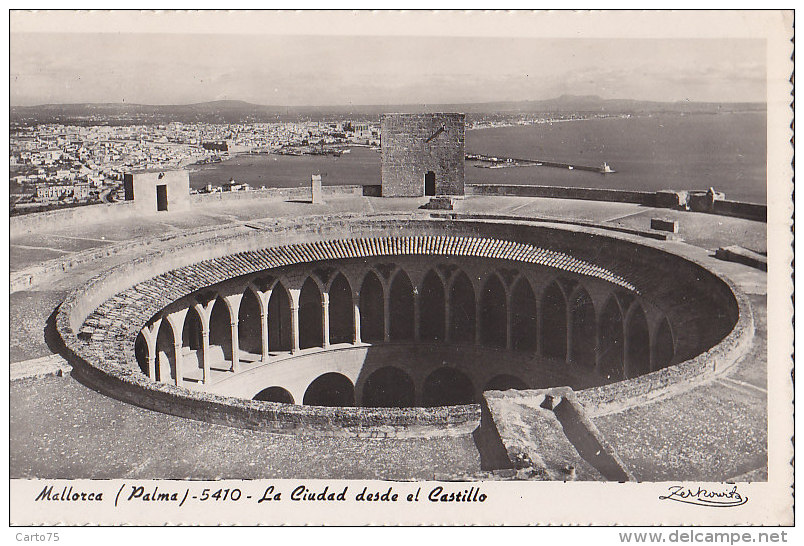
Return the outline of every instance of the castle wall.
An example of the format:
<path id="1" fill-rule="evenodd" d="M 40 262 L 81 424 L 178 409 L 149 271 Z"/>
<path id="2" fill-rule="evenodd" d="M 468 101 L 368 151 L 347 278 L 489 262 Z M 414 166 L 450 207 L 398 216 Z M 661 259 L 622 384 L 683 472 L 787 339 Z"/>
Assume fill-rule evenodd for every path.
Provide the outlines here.
<path id="1" fill-rule="evenodd" d="M 489 196 L 509 196 L 585 200 L 607 202 L 633 203 L 651 207 L 681 209 L 687 194 L 687 190 L 665 190 L 656 192 L 612 189 L 604 188 L 581 188 L 554 186 L 532 185 L 477 184 L 466 184 L 466 195 Z M 763 222 L 767 222 L 767 205 L 726 200 L 714 200 L 711 210 L 699 211 L 718 215 L 734 217 Z"/>
<path id="2" fill-rule="evenodd" d="M 57 230 L 69 225 L 88 224 L 113 220 L 118 220 L 142 215 L 142 210 L 136 206 L 134 201 L 123 201 L 121 202 L 81 206 L 11 217 L 9 221 L 10 237 L 15 237 L 30 233 Z M 218 192 L 206 194 L 192 194 L 187 198 L 193 207 L 203 206 L 220 202 L 245 201 L 257 199 L 272 199 L 277 200 L 310 198 L 310 189 L 305 187 L 294 188 L 271 188 L 233 192 Z M 364 187 L 357 185 L 344 185 L 340 186 L 322 186 L 322 192 L 325 197 L 359 197 L 364 195 Z"/>
<path id="3" fill-rule="evenodd" d="M 382 197 L 415 197 L 427 194 L 440 195 L 464 195 L 464 163 L 465 115 L 457 113 L 435 113 L 431 114 L 386 114 L 382 116 Z M 434 192 L 425 192 L 425 177 L 429 171 L 434 175 Z"/>
<path id="4" fill-rule="evenodd" d="M 221 192 L 192 194 L 190 200 L 194 206 L 202 206 L 206 204 L 219 202 L 244 201 L 256 199 L 311 199 L 311 189 L 309 185 L 305 187 L 299 187 L 254 189 L 247 191 Z M 363 197 L 363 186 L 357 185 L 344 185 L 330 186 L 322 185 L 321 190 L 323 197 Z"/>

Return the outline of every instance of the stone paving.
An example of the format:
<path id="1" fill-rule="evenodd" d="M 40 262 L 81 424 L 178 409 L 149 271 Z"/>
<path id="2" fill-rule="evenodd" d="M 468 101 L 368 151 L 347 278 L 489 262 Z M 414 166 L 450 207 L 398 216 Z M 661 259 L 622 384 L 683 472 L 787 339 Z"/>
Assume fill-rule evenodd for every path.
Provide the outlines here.
<path id="1" fill-rule="evenodd" d="M 471 437 L 383 441 L 274 435 L 207 424 L 145 410 L 102 396 L 69 377 L 49 376 L 14 380 L 11 384 L 10 447 L 11 477 L 86 477 L 213 478 L 302 477 L 420 479 L 473 474 L 480 468 L 479 457 Z M 674 478 L 719 479 L 741 476 L 747 479 L 767 479 L 766 343 L 765 318 L 766 274 L 741 265 L 723 262 L 722 267 L 752 298 L 758 325 L 753 351 L 727 377 L 694 389 L 681 396 L 597 419 L 596 423 L 641 481 Z M 60 237 L 41 233 L 11 238 L 11 270 L 16 272 L 53 257 L 64 258 L 81 251 L 186 229 L 218 226 L 258 219 L 342 212 L 415 211 L 426 199 L 337 198 L 320 205 L 264 200 L 214 204 L 193 212 L 60 229 Z M 457 201 L 456 210 L 589 221 L 649 230 L 650 217 L 667 217 L 679 220 L 681 238 L 709 250 L 735 243 L 759 252 L 765 252 L 765 224 L 703 214 L 678 212 L 629 204 L 509 197 L 472 197 Z M 146 250 L 140 249 L 75 266 L 66 273 L 43 276 L 37 286 L 10 294 L 10 362 L 21 362 L 51 355 L 45 336 L 45 323 L 69 291 L 87 281 L 99 271 L 130 260 Z"/>
<path id="2" fill-rule="evenodd" d="M 10 314 L 9 329 L 9 354 L 10 362 L 20 362 L 52 354 L 45 340 L 45 328 L 48 318 L 67 295 L 67 290 L 32 290 L 12 293 L 9 297 L 9 310 Z"/>
<path id="3" fill-rule="evenodd" d="M 454 476 L 477 473 L 480 468 L 480 460 L 471 435 L 433 439 L 390 439 L 382 440 L 283 435 L 252 431 L 194 421 L 143 409 L 99 394 L 70 377 L 52 376 L 17 380 L 10 384 L 10 477 L 15 478 L 160 478 L 164 479 L 273 478 L 394 479 L 402 480 L 433 479 L 435 475 Z"/>
<path id="4" fill-rule="evenodd" d="M 754 309 L 756 329 L 755 342 L 750 350 L 726 376 L 707 383 L 680 395 L 611 415 L 596 418 L 594 422 L 640 481 L 653 481 L 671 480 L 683 475 L 688 480 L 720 481 L 760 470 L 760 478 L 767 464 L 767 393 L 766 389 L 767 359 L 766 307 L 764 297 L 752 296 L 751 302 Z"/>
<path id="5" fill-rule="evenodd" d="M 10 368 L 10 380 L 13 382 L 20 379 L 34 377 L 41 377 L 53 375 L 61 377 L 68 374 L 72 371 L 72 366 L 61 356 L 57 354 L 51 354 L 46 356 L 22 362 L 11 363 Z"/>

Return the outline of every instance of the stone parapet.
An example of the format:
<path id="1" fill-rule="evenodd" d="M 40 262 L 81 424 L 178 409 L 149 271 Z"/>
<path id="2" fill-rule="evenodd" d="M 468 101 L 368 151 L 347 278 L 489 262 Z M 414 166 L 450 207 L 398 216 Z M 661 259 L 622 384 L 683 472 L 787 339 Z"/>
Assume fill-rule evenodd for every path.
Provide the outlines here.
<path id="1" fill-rule="evenodd" d="M 703 191 L 675 190 L 663 190 L 655 192 L 622 190 L 601 188 L 581 188 L 554 186 L 528 185 L 469 184 L 465 186 L 466 195 L 493 196 L 510 196 L 582 200 L 631 203 L 660 208 L 667 208 L 730 216 L 763 222 L 767 221 L 767 205 L 726 200 L 722 193 L 716 192 L 710 195 Z"/>

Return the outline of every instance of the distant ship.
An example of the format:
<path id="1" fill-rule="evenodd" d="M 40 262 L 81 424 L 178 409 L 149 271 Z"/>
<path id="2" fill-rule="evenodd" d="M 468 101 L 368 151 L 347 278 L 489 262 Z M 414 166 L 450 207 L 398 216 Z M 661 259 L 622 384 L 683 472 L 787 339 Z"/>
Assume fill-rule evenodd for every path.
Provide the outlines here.
<path id="1" fill-rule="evenodd" d="M 615 173 L 616 171 L 612 169 L 611 168 L 607 163 L 605 161 L 599 169 L 599 172 L 602 174 Z"/>

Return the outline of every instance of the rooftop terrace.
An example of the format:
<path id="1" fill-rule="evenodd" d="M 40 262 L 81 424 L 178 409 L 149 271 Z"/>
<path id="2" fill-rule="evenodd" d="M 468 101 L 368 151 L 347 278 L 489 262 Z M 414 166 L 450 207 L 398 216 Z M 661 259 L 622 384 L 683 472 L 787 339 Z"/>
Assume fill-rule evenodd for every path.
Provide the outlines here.
<path id="1" fill-rule="evenodd" d="M 480 475 L 480 461 L 471 436 L 379 440 L 275 435 L 198 422 L 142 409 L 95 393 L 69 376 L 42 375 L 11 381 L 11 477 L 267 478 L 272 477 L 391 478 L 395 479 Z M 744 265 L 717 260 L 712 256 L 718 247 L 737 245 L 766 254 L 766 223 L 714 215 L 654 208 L 625 203 L 500 196 L 477 196 L 455 201 L 455 213 L 515 216 L 584 224 L 663 236 L 650 230 L 650 218 L 678 219 L 680 240 L 666 242 L 698 253 L 710 269 L 727 276 L 750 298 L 757 332 L 751 350 L 724 376 L 683 393 L 622 412 L 595 417 L 595 422 L 640 481 L 676 478 L 724 480 L 742 476 L 767 480 L 767 273 Z M 222 229 L 250 230 L 249 223 L 318 214 L 389 213 L 431 214 L 418 208 L 426 199 L 354 197 L 332 197 L 324 204 L 266 199 L 223 201 L 183 212 L 78 225 L 54 226 L 11 238 L 10 353 L 12 366 L 21 376 L 34 374 L 31 360 L 52 354 L 49 324 L 59 303 L 73 290 L 101 271 L 153 252 L 170 249 L 180 239 L 210 238 Z M 153 442 L 153 431 L 160 431 L 160 442 Z"/>

